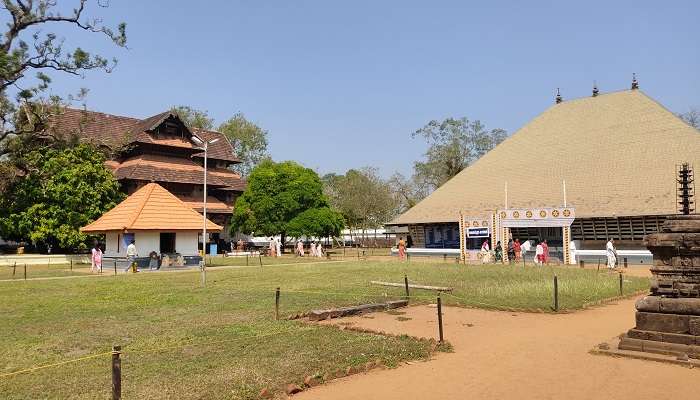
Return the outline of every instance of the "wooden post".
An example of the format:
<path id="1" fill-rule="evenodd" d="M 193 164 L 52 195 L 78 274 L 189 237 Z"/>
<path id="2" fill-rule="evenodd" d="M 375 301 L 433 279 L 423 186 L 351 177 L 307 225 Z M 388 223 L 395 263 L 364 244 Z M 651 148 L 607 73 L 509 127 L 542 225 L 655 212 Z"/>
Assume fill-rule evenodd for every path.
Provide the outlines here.
<path id="1" fill-rule="evenodd" d="M 599 271 L 600 267 L 600 257 L 598 257 L 597 271 Z"/>
<path id="2" fill-rule="evenodd" d="M 15 260 L 13 268 L 13 275 L 12 273 L 13 279 L 14 279 L 16 272 L 16 267 L 17 263 Z"/>
<path id="3" fill-rule="evenodd" d="M 619 293 L 621 297 L 623 294 L 623 276 L 621 270 L 619 273 Z"/>
<path id="4" fill-rule="evenodd" d="M 117 261 L 115 258 L 114 263 L 114 274 L 116 277 L 117 273 Z"/>
<path id="5" fill-rule="evenodd" d="M 280 292 L 280 287 L 277 287 L 275 293 L 275 320 L 279 320 L 279 312 Z"/>
<path id="6" fill-rule="evenodd" d="M 250 255 L 246 254 L 246 266 L 249 266 L 249 256 Z"/>
<path id="7" fill-rule="evenodd" d="M 406 299 L 408 300 L 410 296 L 409 289 L 408 279 L 406 274 L 405 273 L 404 280 L 405 287 Z"/>
<path id="8" fill-rule="evenodd" d="M 585 268 L 585 261 L 581 259 L 579 261 L 580 268 L 583 269 Z"/>
<path id="9" fill-rule="evenodd" d="M 262 258 L 261 259 L 261 254 L 259 254 L 259 263 L 261 268 L 263 267 Z"/>
<path id="10" fill-rule="evenodd" d="M 446 254 L 443 254 L 443 262 L 446 262 Z"/>
<path id="11" fill-rule="evenodd" d="M 73 260 L 71 257 L 70 264 L 70 269 L 72 275 L 73 267 Z"/>
<path id="12" fill-rule="evenodd" d="M 439 293 L 438 295 L 437 300 L 437 312 L 438 316 L 439 334 L 439 341 L 441 344 L 444 340 L 443 333 L 442 310 L 441 297 Z"/>
<path id="13" fill-rule="evenodd" d="M 554 311 L 558 313 L 559 307 L 559 302 L 558 283 L 558 279 L 556 275 L 554 277 Z"/>
<path id="14" fill-rule="evenodd" d="M 200 268 L 201 272 L 201 287 L 206 287 L 206 265 L 204 259 Z"/>
<path id="15" fill-rule="evenodd" d="M 626 256 L 625 258 L 624 256 L 623 261 L 624 268 L 628 268 L 628 260 Z"/>
<path id="16" fill-rule="evenodd" d="M 25 262 L 24 267 L 24 280 L 28 279 L 27 278 L 27 265 Z"/>
<path id="17" fill-rule="evenodd" d="M 112 400 L 121 400 L 121 363 L 120 354 L 121 346 L 113 346 L 112 355 L 112 361 L 111 365 L 112 373 Z"/>

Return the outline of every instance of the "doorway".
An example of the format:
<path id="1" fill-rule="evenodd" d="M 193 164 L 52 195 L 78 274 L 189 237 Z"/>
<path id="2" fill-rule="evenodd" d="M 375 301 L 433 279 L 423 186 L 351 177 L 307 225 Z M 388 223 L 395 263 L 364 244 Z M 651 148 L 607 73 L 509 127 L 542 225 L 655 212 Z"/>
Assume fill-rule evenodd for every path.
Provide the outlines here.
<path id="1" fill-rule="evenodd" d="M 160 232 L 160 254 L 172 254 L 176 252 L 175 250 L 176 233 L 168 232 Z"/>

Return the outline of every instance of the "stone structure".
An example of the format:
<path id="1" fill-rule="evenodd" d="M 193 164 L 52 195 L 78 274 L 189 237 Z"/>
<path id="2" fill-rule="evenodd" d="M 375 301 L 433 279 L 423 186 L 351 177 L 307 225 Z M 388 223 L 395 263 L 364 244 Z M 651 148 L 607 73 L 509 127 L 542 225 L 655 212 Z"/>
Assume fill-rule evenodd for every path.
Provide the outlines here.
<path id="1" fill-rule="evenodd" d="M 646 247 L 653 253 L 654 263 L 651 269 L 653 276 L 651 284 L 651 294 L 636 302 L 636 326 L 621 337 L 619 349 L 639 351 L 700 359 L 700 215 L 678 215 L 667 218 L 659 233 L 648 235 L 645 240 Z"/>

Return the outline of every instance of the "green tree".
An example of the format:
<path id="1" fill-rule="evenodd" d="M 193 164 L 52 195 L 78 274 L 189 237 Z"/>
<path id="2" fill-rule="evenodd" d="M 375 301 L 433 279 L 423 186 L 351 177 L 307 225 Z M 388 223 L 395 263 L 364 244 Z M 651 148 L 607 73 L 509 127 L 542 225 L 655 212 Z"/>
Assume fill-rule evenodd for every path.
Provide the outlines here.
<path id="1" fill-rule="evenodd" d="M 85 12 L 87 0 L 76 1 L 76 6 L 69 15 L 63 15 L 54 0 L 3 0 L 3 9 L 7 14 L 3 20 L 7 22 L 5 31 L 0 33 L 0 157 L 28 147 L 46 146 L 60 139 L 51 128 L 50 118 L 60 112 L 62 104 L 73 99 L 72 95 L 65 99 L 55 95 L 46 96 L 51 79 L 48 73 L 62 73 L 79 76 L 90 70 L 103 70 L 110 73 L 116 64 L 116 59 L 109 60 L 100 55 L 92 54 L 79 47 L 73 49 L 67 48 L 64 39 L 50 31 L 52 25 L 59 24 L 72 26 L 87 32 L 102 34 L 119 47 L 126 47 L 126 24 L 120 23 L 115 30 L 102 25 L 100 18 L 88 17 Z M 109 3 L 100 3 L 101 8 L 107 7 Z M 87 90 L 81 89 L 81 98 Z"/>
<path id="2" fill-rule="evenodd" d="M 29 172 L 20 179 L 15 180 L 7 190 L 12 196 L 0 196 L 0 237 L 17 241 L 27 241 L 36 245 L 49 244 L 64 249 L 77 249 L 85 246 L 88 236 L 79 232 L 79 228 L 93 221 L 120 202 L 124 197 L 114 176 L 104 165 L 105 159 L 104 154 L 87 144 L 80 144 L 66 149 L 50 149 L 46 151 L 35 150 L 27 155 L 25 160 Z"/>
<path id="3" fill-rule="evenodd" d="M 209 116 L 207 111 L 198 110 L 189 106 L 181 105 L 179 106 L 173 106 L 170 111 L 178 115 L 178 116 L 188 127 L 205 130 L 212 130 L 214 126 L 214 119 Z"/>
<path id="4" fill-rule="evenodd" d="M 315 208 L 304 211 L 292 219 L 287 225 L 287 233 L 293 237 L 309 236 L 321 238 L 328 237 L 338 237 L 345 226 L 345 221 L 340 213 L 327 207 Z"/>
<path id="5" fill-rule="evenodd" d="M 506 138 L 506 131 L 502 129 L 495 129 L 487 130 L 479 120 L 471 121 L 465 118 L 454 119 L 448 118 L 443 121 L 433 120 L 412 134 L 414 138 L 418 136 L 425 138 L 429 146 L 425 154 L 425 161 L 414 162 L 414 173 L 417 179 L 422 181 L 434 190 L 439 187 L 496 146 Z"/>
<path id="6" fill-rule="evenodd" d="M 389 183 L 380 177 L 375 168 L 366 167 L 359 169 L 350 169 L 343 175 L 330 174 L 323 177 L 326 193 L 332 206 L 341 213 L 350 227 L 354 230 L 360 229 L 364 232 L 368 229 L 379 228 L 393 217 L 398 209 L 396 200 L 391 191 Z"/>
<path id="7" fill-rule="evenodd" d="M 245 176 L 249 175 L 253 168 L 263 160 L 269 157 L 267 150 L 268 143 L 267 138 L 268 132 L 254 123 L 247 120 L 243 114 L 239 112 L 227 121 L 220 125 L 218 130 L 229 138 L 234 148 L 234 150 L 241 163 L 233 166 L 235 170 Z"/>
<path id="8" fill-rule="evenodd" d="M 276 163 L 270 160 L 265 160 L 253 169 L 249 177 L 247 187 L 243 194 L 237 199 L 232 219 L 232 233 L 238 232 L 268 236 L 273 235 L 282 235 L 283 243 L 289 232 L 289 222 L 305 211 L 312 209 L 328 207 L 328 202 L 323 192 L 323 186 L 319 177 L 314 171 L 291 161 Z"/>

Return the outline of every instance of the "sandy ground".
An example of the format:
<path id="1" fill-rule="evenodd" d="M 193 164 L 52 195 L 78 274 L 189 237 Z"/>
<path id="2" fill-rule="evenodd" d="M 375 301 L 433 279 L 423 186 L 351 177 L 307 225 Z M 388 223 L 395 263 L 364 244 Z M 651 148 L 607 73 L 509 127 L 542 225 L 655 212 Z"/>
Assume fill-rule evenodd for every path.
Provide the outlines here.
<path id="1" fill-rule="evenodd" d="M 587 353 L 596 345 L 625 331 L 634 325 L 634 299 L 575 313 L 554 315 L 501 312 L 456 308 L 443 309 L 445 338 L 454 345 L 455 353 L 440 353 L 431 361 L 413 363 L 389 370 L 378 370 L 337 380 L 295 395 L 295 399 L 599 399 L 630 399 L 695 398 L 700 388 L 700 370 L 650 361 L 594 355 Z M 397 321 L 397 315 L 380 313 L 333 322 L 352 322 L 357 326 L 394 333 L 403 333 L 424 337 L 437 336 L 436 308 L 428 306 L 418 306 L 405 309 L 409 321 Z"/>

